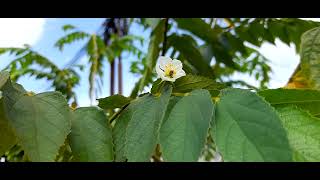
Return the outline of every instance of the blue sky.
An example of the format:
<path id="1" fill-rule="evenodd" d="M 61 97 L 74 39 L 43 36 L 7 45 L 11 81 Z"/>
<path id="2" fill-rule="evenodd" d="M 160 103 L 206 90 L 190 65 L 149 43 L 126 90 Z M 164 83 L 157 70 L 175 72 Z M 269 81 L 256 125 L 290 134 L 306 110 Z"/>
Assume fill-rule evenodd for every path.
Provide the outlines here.
<path id="1" fill-rule="evenodd" d="M 80 41 L 77 43 L 66 46 L 62 52 L 54 47 L 54 43 L 65 34 L 61 27 L 66 24 L 71 24 L 75 26 L 79 29 L 86 32 L 91 33 L 97 32 L 104 20 L 103 18 L 69 18 L 36 20 L 30 21 L 24 25 L 30 27 L 30 30 L 26 32 L 22 29 L 14 32 L 15 34 L 11 34 L 11 29 L 18 28 L 24 28 L 19 26 L 25 19 L 17 19 L 5 20 L 0 18 L 0 27 L 2 27 L 5 23 L 9 30 L 5 30 L 6 35 L 10 34 L 11 38 L 7 38 L 3 34 L 2 38 L 0 34 L 0 45 L 2 47 L 19 47 L 26 43 L 30 44 L 34 50 L 47 57 L 59 67 L 64 67 L 67 63 L 73 57 L 86 41 L 87 40 Z M 88 73 L 89 69 L 87 65 L 86 56 L 85 56 L 77 63 L 85 65 L 85 69 L 82 74 L 80 85 L 75 88 L 80 107 L 81 106 L 90 106 L 90 100 L 88 94 Z M 130 72 L 130 62 L 136 60 L 133 56 L 124 54 L 123 63 L 123 92 L 126 96 L 130 95 L 131 90 L 138 79 L 138 77 Z M 31 77 L 24 77 L 19 79 L 18 83 L 20 83 L 29 91 L 33 91 L 39 93 L 45 91 L 52 90 L 46 80 L 36 80 Z M 108 79 L 110 71 L 110 67 L 107 62 L 104 63 L 105 73 L 103 79 L 105 80 L 102 94 L 99 94 L 98 98 L 104 97 L 109 95 L 109 86 Z M 6 55 L 4 56 L 0 56 L 0 67 L 1 69 L 8 65 L 13 58 Z M 144 34 L 147 38 L 148 32 L 136 26 L 130 29 L 134 33 Z M 30 36 L 30 38 L 22 38 L 22 40 L 15 40 L 15 35 L 20 34 L 20 38 Z M 143 51 L 147 51 L 146 46 L 145 45 Z M 1 42 L 5 38 L 6 38 L 6 42 Z"/>
<path id="2" fill-rule="evenodd" d="M 33 49 L 47 57 L 58 66 L 62 67 L 70 60 L 85 41 L 80 41 L 80 42 L 66 47 L 63 52 L 61 52 L 53 46 L 56 41 L 65 34 L 61 28 L 64 24 L 71 24 L 86 32 L 91 33 L 96 32 L 101 24 L 103 23 L 104 18 L 76 18 L 46 19 L 10 19 L 0 18 L 0 47 L 20 47 L 26 43 L 31 45 Z M 284 86 L 299 62 L 299 57 L 295 52 L 294 47 L 289 47 L 279 41 L 276 41 L 276 46 L 266 43 L 259 49 L 261 53 L 271 60 L 271 65 L 273 72 L 268 88 L 278 88 Z M 85 65 L 85 71 L 82 73 L 80 85 L 75 89 L 80 106 L 90 106 L 90 100 L 88 94 L 88 71 L 89 69 L 84 58 L 78 63 Z M 126 56 L 123 60 L 123 73 L 124 95 L 128 96 L 138 78 L 138 77 L 129 72 L 131 62 L 136 59 L 132 56 Z M 35 80 L 29 77 L 24 77 L 18 81 L 29 91 L 33 91 L 38 93 L 50 90 L 50 85 L 44 80 Z M 97 98 L 108 96 L 109 90 L 109 82 L 107 81 L 110 73 L 108 64 L 104 63 L 105 69 L 103 92 Z M 254 78 L 247 75 L 239 74 L 235 74 L 232 79 L 241 79 L 254 85 L 258 85 Z M 4 56 L 0 56 L 0 69 L 4 68 L 10 61 L 13 57 Z M 142 34 L 146 37 L 148 37 L 149 31 L 144 32 L 142 28 L 137 26 L 131 28 L 131 32 Z M 143 50 L 147 51 L 147 46 L 143 46 Z"/>

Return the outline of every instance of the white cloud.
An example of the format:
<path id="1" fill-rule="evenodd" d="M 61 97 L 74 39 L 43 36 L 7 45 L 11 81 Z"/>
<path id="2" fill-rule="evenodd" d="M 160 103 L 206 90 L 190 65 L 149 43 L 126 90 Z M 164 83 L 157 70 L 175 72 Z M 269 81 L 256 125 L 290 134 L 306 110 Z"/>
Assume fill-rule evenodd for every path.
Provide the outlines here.
<path id="1" fill-rule="evenodd" d="M 264 43 L 261 48 L 260 51 L 263 55 L 271 61 L 270 64 L 271 67 L 273 72 L 270 79 L 269 88 L 279 88 L 285 86 L 293 73 L 295 69 L 298 65 L 300 61 L 300 57 L 296 52 L 294 45 L 290 47 L 285 44 L 279 40 L 276 40 L 275 44 L 277 45 L 275 46 L 268 43 Z"/>
<path id="2" fill-rule="evenodd" d="M 266 57 L 266 58 L 270 60 L 269 65 L 271 66 L 272 72 L 268 86 L 269 89 L 279 88 L 284 86 L 288 83 L 287 82 L 293 73 L 295 69 L 299 63 L 300 59 L 299 55 L 296 52 L 294 46 L 289 47 L 285 44 L 279 40 L 278 39 L 275 41 L 275 45 L 273 45 L 269 43 L 263 43 L 261 47 L 257 49 Z M 235 73 L 232 77 L 232 79 L 237 80 L 243 80 L 250 84 L 255 86 L 258 87 L 260 83 L 256 80 L 255 80 L 254 76 L 250 76 L 249 74 Z"/>
<path id="3" fill-rule="evenodd" d="M 299 18 L 305 20 L 319 21 L 320 21 L 320 18 Z"/>
<path id="4" fill-rule="evenodd" d="M 275 41 L 275 45 L 273 45 L 269 43 L 263 43 L 261 47 L 258 49 L 266 58 L 270 60 L 269 65 L 271 66 L 272 72 L 269 83 L 268 88 L 272 89 L 276 88 L 280 88 L 286 85 L 289 79 L 298 65 L 300 61 L 300 57 L 296 52 L 294 46 L 289 47 L 285 44 L 279 40 L 278 39 Z M 255 86 L 259 86 L 259 84 L 257 80 L 255 80 L 254 76 L 249 76 L 249 74 L 235 73 L 232 77 L 232 79 L 239 80 L 243 80 L 250 84 Z"/>
<path id="5" fill-rule="evenodd" d="M 0 18 L 0 47 L 21 47 L 25 44 L 29 44 L 32 45 L 36 43 L 38 41 L 42 34 L 46 20 L 47 19 L 41 18 Z"/>
<path id="6" fill-rule="evenodd" d="M 269 43 L 263 43 L 259 50 L 263 55 L 271 61 L 270 65 L 273 72 L 271 75 L 269 84 L 268 88 L 272 89 L 276 88 L 280 88 L 286 85 L 289 79 L 298 65 L 300 61 L 300 56 L 296 52 L 294 46 L 288 46 L 284 43 L 277 39 L 275 42 L 275 46 Z M 259 86 L 258 80 L 257 82 L 254 77 L 247 74 L 235 73 L 232 77 L 232 79 L 237 80 L 243 80 L 250 84 L 255 86 Z M 320 18 L 299 18 L 305 20 L 320 21 Z"/>

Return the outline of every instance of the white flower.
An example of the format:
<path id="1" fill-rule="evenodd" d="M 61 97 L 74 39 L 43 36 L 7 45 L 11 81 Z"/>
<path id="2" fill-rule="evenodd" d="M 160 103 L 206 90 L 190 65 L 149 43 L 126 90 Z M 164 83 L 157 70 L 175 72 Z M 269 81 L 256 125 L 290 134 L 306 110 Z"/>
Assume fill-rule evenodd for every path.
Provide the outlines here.
<path id="1" fill-rule="evenodd" d="M 168 57 L 160 56 L 158 59 L 158 61 L 156 67 L 156 71 L 158 75 L 158 78 L 160 78 L 164 81 L 169 81 L 173 82 L 177 79 L 181 77 L 186 75 L 182 67 L 183 66 L 180 60 L 174 59 L 173 61 L 172 59 Z"/>

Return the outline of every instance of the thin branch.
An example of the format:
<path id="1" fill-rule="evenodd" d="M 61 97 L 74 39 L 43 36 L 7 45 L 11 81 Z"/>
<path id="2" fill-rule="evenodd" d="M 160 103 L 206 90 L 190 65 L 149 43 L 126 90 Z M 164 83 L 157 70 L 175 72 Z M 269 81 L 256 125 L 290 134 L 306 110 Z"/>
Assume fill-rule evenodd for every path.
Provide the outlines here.
<path id="1" fill-rule="evenodd" d="M 212 25 L 213 22 L 215 18 L 210 18 L 209 24 Z"/>
<path id="2" fill-rule="evenodd" d="M 110 124 L 119 116 L 122 111 L 124 111 L 124 109 L 131 103 L 127 103 L 129 104 L 124 105 L 121 109 L 112 115 L 112 118 L 111 116 L 109 120 Z"/>
<path id="3" fill-rule="evenodd" d="M 121 54 L 118 58 L 118 92 L 121 96 L 122 92 L 122 63 Z"/>
<path id="4" fill-rule="evenodd" d="M 164 30 L 164 38 L 162 48 L 163 46 L 162 51 L 162 56 L 164 56 L 166 52 L 166 46 L 167 42 L 166 44 L 167 39 L 167 35 L 168 25 L 169 18 L 166 18 Z"/>
<path id="5" fill-rule="evenodd" d="M 212 29 L 213 28 L 214 28 L 217 22 L 217 18 L 211 18 L 214 20 L 210 23 Z"/>
<path id="6" fill-rule="evenodd" d="M 223 27 L 221 28 L 228 31 L 235 27 L 234 23 L 230 20 L 232 19 L 226 18 L 224 18 L 224 20 L 228 25 L 227 27 Z"/>

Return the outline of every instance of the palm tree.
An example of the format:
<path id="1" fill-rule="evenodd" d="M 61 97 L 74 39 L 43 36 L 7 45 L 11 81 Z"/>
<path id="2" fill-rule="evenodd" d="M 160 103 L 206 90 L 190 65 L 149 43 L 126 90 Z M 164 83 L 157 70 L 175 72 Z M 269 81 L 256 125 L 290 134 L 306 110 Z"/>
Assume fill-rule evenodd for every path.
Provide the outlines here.
<path id="1" fill-rule="evenodd" d="M 75 32 L 72 32 L 61 38 L 57 41 L 56 45 L 61 51 L 65 45 L 84 39 L 88 39 L 87 43 L 81 48 L 79 50 L 73 58 L 67 63 L 67 67 L 72 65 L 78 62 L 86 53 L 89 57 L 89 61 L 91 65 L 89 77 L 89 82 L 90 86 L 89 95 L 92 102 L 94 96 L 95 84 L 97 81 L 98 87 L 101 93 L 101 89 L 103 70 L 102 64 L 105 59 L 109 60 L 110 66 L 110 95 L 115 95 L 115 69 L 118 69 L 118 94 L 122 94 L 122 63 L 121 54 L 125 51 L 127 51 L 135 53 L 140 51 L 132 45 L 132 44 L 135 39 L 139 39 L 139 37 L 133 36 L 129 36 L 128 33 L 129 24 L 127 18 L 107 18 L 99 28 L 97 32 L 98 33 L 90 34 L 82 31 L 78 31 L 74 26 L 70 25 L 66 25 L 62 28 L 66 31 L 72 30 L 76 30 Z"/>
<path id="2" fill-rule="evenodd" d="M 104 25 L 104 41 L 107 46 L 110 45 L 110 40 L 111 34 L 116 34 L 120 37 L 127 35 L 128 31 L 128 26 L 127 19 L 125 18 L 109 18 L 111 19 L 106 19 L 103 25 Z M 114 87 L 115 79 L 115 59 L 112 59 L 111 61 L 110 80 L 110 95 L 113 95 L 115 90 L 115 85 Z M 121 53 L 118 58 L 118 94 L 122 94 L 122 66 Z"/>

